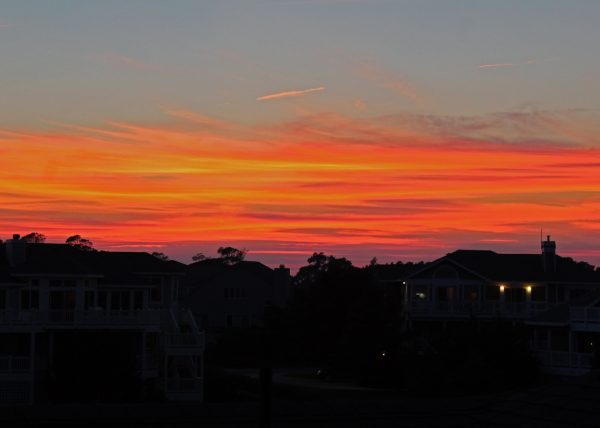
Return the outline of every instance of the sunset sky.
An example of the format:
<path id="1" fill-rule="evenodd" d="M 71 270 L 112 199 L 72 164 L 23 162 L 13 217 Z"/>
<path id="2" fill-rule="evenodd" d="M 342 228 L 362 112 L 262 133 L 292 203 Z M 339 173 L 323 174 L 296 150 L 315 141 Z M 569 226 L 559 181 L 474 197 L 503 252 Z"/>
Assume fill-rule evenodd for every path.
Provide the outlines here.
<path id="1" fill-rule="evenodd" d="M 250 259 L 298 267 L 314 250 L 347 257 L 360 266 L 376 256 L 380 262 L 430 260 L 459 248 L 532 253 L 540 251 L 540 229 L 556 238 L 559 254 L 600 265 L 600 0 L 463 1 L 341 0 L 177 0 L 27 1 L 2 1 L 0 21 L 0 239 L 37 230 L 56 243 L 76 233 L 92 240 L 99 249 L 159 251 L 186 263 L 196 251 L 214 255 L 218 246 L 229 245 L 248 249 Z"/>

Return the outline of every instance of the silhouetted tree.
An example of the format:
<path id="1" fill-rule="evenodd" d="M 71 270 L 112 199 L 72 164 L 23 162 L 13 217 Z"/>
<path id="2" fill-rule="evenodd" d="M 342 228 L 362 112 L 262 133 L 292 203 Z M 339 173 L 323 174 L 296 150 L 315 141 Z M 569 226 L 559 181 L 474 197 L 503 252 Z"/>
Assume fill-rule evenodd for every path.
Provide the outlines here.
<path id="1" fill-rule="evenodd" d="M 351 262 L 345 258 L 337 258 L 333 256 L 326 256 L 323 252 L 315 253 L 306 260 L 310 263 L 300 269 L 294 279 L 295 286 L 300 286 L 303 284 L 311 284 L 316 282 L 320 275 L 331 270 L 336 270 L 340 271 L 352 269 L 353 267 Z"/>
<path id="2" fill-rule="evenodd" d="M 151 255 L 160 260 L 164 261 L 168 261 L 169 259 L 169 257 L 165 254 L 161 252 L 152 252 Z"/>
<path id="3" fill-rule="evenodd" d="M 241 250 L 231 247 L 219 247 L 217 251 L 221 259 L 225 264 L 229 265 L 233 265 L 245 260 L 246 250 Z"/>
<path id="4" fill-rule="evenodd" d="M 195 262 L 205 260 L 209 257 L 205 256 L 202 252 L 198 252 L 200 253 L 196 253 L 193 257 L 192 255 L 192 260 Z"/>
<path id="5" fill-rule="evenodd" d="M 93 245 L 92 241 L 85 238 L 82 238 L 79 234 L 68 237 L 65 242 L 69 245 L 70 245 L 83 251 L 94 251 Z"/>
<path id="6" fill-rule="evenodd" d="M 40 233 L 34 232 L 32 232 L 22 237 L 21 238 L 20 240 L 25 242 L 28 243 L 44 243 L 46 240 L 46 236 Z"/>
<path id="7" fill-rule="evenodd" d="M 401 300 L 387 294 L 384 285 L 373 281 L 370 269 L 354 267 L 348 259 L 325 255 L 319 252 L 312 255 L 308 260 L 309 264 L 300 269 L 294 279 L 293 293 L 285 308 L 279 310 L 274 308 L 265 314 L 265 325 L 272 330 L 276 343 L 275 349 L 285 355 L 280 357 L 293 364 L 299 362 L 322 365 L 343 376 L 362 377 L 380 362 L 382 351 L 392 349 L 399 336 L 400 324 L 397 319 L 401 309 L 396 304 Z"/>

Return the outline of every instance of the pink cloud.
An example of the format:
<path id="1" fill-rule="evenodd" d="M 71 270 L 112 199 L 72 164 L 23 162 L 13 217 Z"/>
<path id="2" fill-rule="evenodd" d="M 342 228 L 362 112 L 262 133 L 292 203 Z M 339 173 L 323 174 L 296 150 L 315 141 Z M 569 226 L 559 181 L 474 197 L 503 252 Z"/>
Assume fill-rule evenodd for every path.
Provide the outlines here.
<path id="1" fill-rule="evenodd" d="M 510 63 L 496 63 L 492 64 L 482 64 L 477 67 L 481 69 L 498 68 L 503 68 L 512 67 L 516 64 Z"/>
<path id="2" fill-rule="evenodd" d="M 229 124 L 223 121 L 206 116 L 199 113 L 181 108 L 163 108 L 163 112 L 169 115 L 169 116 L 181 118 L 190 121 L 194 123 L 217 128 L 226 128 L 230 126 Z"/>
<path id="3" fill-rule="evenodd" d="M 256 98 L 257 101 L 262 101 L 301 96 L 305 95 L 309 93 L 324 91 L 326 89 L 323 85 L 319 87 L 312 88 L 301 90 L 293 90 L 269 94 L 262 96 Z"/>
<path id="4" fill-rule="evenodd" d="M 358 110 L 362 111 L 366 111 L 367 109 L 366 105 L 362 100 L 358 99 L 354 101 L 354 107 Z"/>
<path id="5" fill-rule="evenodd" d="M 380 65 L 368 62 L 361 62 L 354 70 L 355 74 L 364 79 L 375 83 L 382 87 L 387 89 L 400 96 L 408 99 L 414 102 L 419 101 L 420 97 L 415 90 L 402 76 L 395 72 L 387 70 Z"/>
<path id="6" fill-rule="evenodd" d="M 151 68 L 151 66 L 135 58 L 116 53 L 106 53 L 96 57 L 103 61 L 111 64 L 139 70 L 143 70 Z"/>

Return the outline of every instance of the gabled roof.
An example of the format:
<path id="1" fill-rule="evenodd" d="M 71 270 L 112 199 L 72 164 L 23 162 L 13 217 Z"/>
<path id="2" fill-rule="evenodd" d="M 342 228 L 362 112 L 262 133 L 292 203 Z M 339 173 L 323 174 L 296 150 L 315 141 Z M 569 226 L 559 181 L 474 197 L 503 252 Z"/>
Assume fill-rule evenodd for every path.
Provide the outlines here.
<path id="1" fill-rule="evenodd" d="M 100 276 L 108 280 L 117 280 L 121 282 L 129 282 L 140 273 L 169 274 L 183 273 L 185 265 L 175 262 L 167 262 L 160 260 L 148 253 L 139 252 L 84 251 L 66 244 L 46 244 L 24 243 L 25 249 L 25 262 L 15 266 L 10 266 L 6 253 L 5 244 L 0 245 L 0 275 L 16 276 L 34 274 Z"/>
<path id="2" fill-rule="evenodd" d="M 261 263 L 254 261 L 242 261 L 232 265 L 228 265 L 219 259 L 207 259 L 188 265 L 186 271 L 187 283 L 194 284 L 200 283 L 205 284 L 222 275 L 232 272 L 241 272 L 245 274 L 259 279 L 270 284 L 274 278 L 274 270 Z"/>
<path id="3" fill-rule="evenodd" d="M 600 283 L 600 272 L 589 268 L 585 263 L 578 263 L 569 258 L 562 257 L 557 255 L 555 259 L 556 270 L 545 271 L 541 254 L 503 254 L 487 250 L 457 250 L 426 265 L 421 269 L 408 275 L 409 278 L 432 267 L 445 261 L 449 261 L 470 271 L 484 278 L 495 281 L 551 281 L 574 282 L 585 282 Z"/>

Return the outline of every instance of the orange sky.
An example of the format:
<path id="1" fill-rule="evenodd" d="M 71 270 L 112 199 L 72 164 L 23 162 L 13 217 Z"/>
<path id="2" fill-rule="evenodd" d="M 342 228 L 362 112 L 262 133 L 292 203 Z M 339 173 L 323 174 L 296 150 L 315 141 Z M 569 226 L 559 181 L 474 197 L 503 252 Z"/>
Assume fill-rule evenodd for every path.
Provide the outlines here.
<path id="1" fill-rule="evenodd" d="M 595 117 L 584 111 L 541 111 L 469 117 L 410 115 L 358 118 L 333 114 L 300 114 L 296 120 L 251 126 L 241 126 L 182 109 L 165 110 L 165 120 L 155 124 L 110 123 L 96 129 L 55 123 L 46 131 L 0 130 L 0 193 L 1 211 L 0 234 L 5 238 L 14 233 L 42 232 L 57 243 L 76 232 L 94 241 L 97 247 L 109 249 L 136 248 L 162 251 L 185 262 L 198 250 L 213 255 L 218 245 L 246 246 L 251 257 L 274 265 L 282 262 L 297 266 L 313 251 L 323 251 L 349 257 L 359 265 L 376 255 L 381 261 L 430 259 L 458 248 L 488 248 L 500 251 L 538 252 L 540 227 L 557 238 L 559 253 L 598 263 L 600 258 L 597 240 L 600 230 L 600 158 Z"/>

